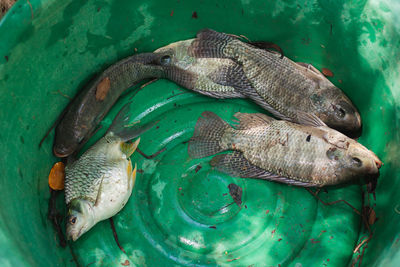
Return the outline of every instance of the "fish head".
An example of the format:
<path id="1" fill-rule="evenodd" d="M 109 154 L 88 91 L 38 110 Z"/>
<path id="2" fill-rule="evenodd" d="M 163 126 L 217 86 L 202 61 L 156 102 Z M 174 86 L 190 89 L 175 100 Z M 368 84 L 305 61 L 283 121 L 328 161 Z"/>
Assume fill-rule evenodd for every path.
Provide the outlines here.
<path id="1" fill-rule="evenodd" d="M 87 131 L 85 127 L 77 127 L 71 126 L 71 123 L 62 121 L 57 127 L 55 131 L 55 135 L 53 149 L 53 154 L 58 157 L 63 158 L 69 156 L 79 149 L 81 144 L 84 139 L 85 135 L 87 135 Z M 66 126 L 69 125 L 69 127 Z"/>
<path id="2" fill-rule="evenodd" d="M 189 50 L 192 43 L 194 39 L 185 40 L 176 42 L 160 48 L 154 51 L 154 54 L 158 55 L 158 56 L 154 63 L 163 67 L 168 68 L 176 67 L 182 69 L 186 69 L 192 65 L 196 60 L 196 58 L 190 54 Z"/>
<path id="3" fill-rule="evenodd" d="M 352 139 L 345 137 L 349 140 L 346 141 L 346 148 L 342 145 L 338 147 L 336 146 L 332 146 L 327 150 L 326 154 L 329 159 L 337 163 L 337 167 L 336 171 L 337 177 L 341 177 L 344 183 L 350 181 L 360 178 L 364 178 L 368 181 L 372 179 L 377 179 L 379 176 L 379 170 L 382 165 L 381 160 L 371 151 L 359 143 Z"/>
<path id="4" fill-rule="evenodd" d="M 53 154 L 58 157 L 62 158 L 67 157 L 73 153 L 78 149 L 78 144 L 72 141 L 70 140 L 72 139 L 66 139 L 65 142 L 59 142 L 55 141 L 53 148 Z"/>
<path id="5" fill-rule="evenodd" d="M 348 97 L 338 88 L 332 84 L 329 80 L 326 79 L 318 82 L 320 90 L 311 96 L 312 103 L 317 108 L 319 115 L 318 115 L 328 126 L 346 134 L 355 137 L 361 135 L 362 124 L 361 117 L 357 109 Z"/>
<path id="6" fill-rule="evenodd" d="M 74 199 L 69 203 L 68 208 L 68 213 L 66 221 L 66 231 L 67 239 L 75 241 L 95 225 L 95 221 L 94 219 L 92 206 L 89 201 L 80 199 Z"/>

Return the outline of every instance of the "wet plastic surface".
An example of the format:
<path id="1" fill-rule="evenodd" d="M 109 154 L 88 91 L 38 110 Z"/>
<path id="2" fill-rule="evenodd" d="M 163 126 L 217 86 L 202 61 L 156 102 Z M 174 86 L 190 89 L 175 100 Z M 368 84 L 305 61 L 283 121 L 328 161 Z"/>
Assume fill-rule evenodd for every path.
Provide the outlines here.
<path id="1" fill-rule="evenodd" d="M 270 182 L 230 177 L 211 169 L 208 164 L 209 158 L 195 160 L 188 158 L 186 141 L 191 137 L 197 119 L 203 110 L 211 110 L 230 122 L 236 111 L 249 112 L 261 111 L 256 105 L 244 100 L 219 101 L 196 94 L 164 80 L 152 84 L 139 91 L 132 90 L 122 97 L 102 123 L 103 128 L 91 141 L 89 145 L 102 136 L 118 110 L 130 99 L 137 106 L 132 119 L 144 121 L 160 119 L 158 126 L 143 136 L 139 147 L 145 152 L 151 154 L 166 146 L 167 150 L 150 161 L 136 154 L 132 158 L 140 169 L 132 196 L 127 205 L 114 219 L 120 242 L 127 253 L 122 253 L 116 244 L 108 221 L 101 222 L 68 249 L 60 248 L 46 215 L 49 194 L 46 176 L 56 160 L 51 151 L 53 133 L 45 142 L 42 148 L 38 149 L 40 139 L 70 100 L 61 94 L 72 96 L 97 72 L 116 61 L 137 52 L 148 52 L 172 42 L 193 37 L 198 30 L 207 27 L 234 34 L 243 34 L 253 40 L 273 41 L 282 47 L 287 56 L 297 61 L 312 63 L 318 68 L 328 68 L 334 73 L 333 82 L 345 91 L 360 110 L 364 123 L 363 135 L 358 141 L 375 151 L 384 163 L 377 190 L 375 233 L 363 258 L 364 265 L 398 265 L 400 204 L 398 200 L 399 174 L 399 120 L 397 115 L 400 99 L 398 70 L 400 29 L 396 25 L 400 7 L 393 2 L 357 1 L 351 3 L 327 1 L 272 2 L 252 1 L 203 1 L 201 5 L 186 2 L 148 1 L 144 3 L 128 1 L 50 1 L 30 1 L 33 9 L 24 1 L 18 2 L 0 23 L 0 96 L 2 129 L 0 139 L 3 157 L 0 161 L 3 176 L 0 180 L 0 262 L 2 266 L 55 266 L 74 265 L 70 251 L 74 251 L 81 266 L 134 264 L 139 266 L 214 265 L 251 266 L 279 265 L 284 266 L 344 266 L 352 260 L 354 246 L 366 236 L 360 232 L 360 217 L 345 205 L 324 206 L 303 189 Z M 333 188 L 319 194 L 326 201 L 344 199 L 361 209 L 361 187 L 354 185 L 343 188 Z M 232 199 L 228 187 L 232 182 L 243 189 L 240 208 Z"/>

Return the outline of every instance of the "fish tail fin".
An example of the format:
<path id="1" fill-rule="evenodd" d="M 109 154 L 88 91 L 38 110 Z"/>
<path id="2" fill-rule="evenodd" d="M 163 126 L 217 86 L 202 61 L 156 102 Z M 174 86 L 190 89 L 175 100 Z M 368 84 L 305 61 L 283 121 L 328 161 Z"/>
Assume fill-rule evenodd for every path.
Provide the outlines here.
<path id="1" fill-rule="evenodd" d="M 135 138 L 146 132 L 158 123 L 158 121 L 153 121 L 146 124 L 140 124 L 140 121 L 130 123 L 130 111 L 131 101 L 123 106 L 123 108 L 119 111 L 117 115 L 113 121 L 107 133 L 111 132 L 122 139 L 123 142 L 125 142 Z"/>
<path id="2" fill-rule="evenodd" d="M 220 58 L 225 56 L 223 51 L 228 42 L 235 39 L 232 36 L 209 29 L 203 29 L 197 33 L 196 39 L 192 43 L 189 49 L 193 56 L 200 58 Z"/>
<path id="3" fill-rule="evenodd" d="M 199 118 L 196 124 L 194 133 L 193 137 L 189 140 L 188 151 L 189 155 L 193 158 L 200 158 L 209 156 L 215 154 L 224 150 L 220 145 L 221 140 L 223 136 L 227 129 L 231 128 L 227 123 L 214 113 L 209 111 L 202 112 L 202 117 Z"/>

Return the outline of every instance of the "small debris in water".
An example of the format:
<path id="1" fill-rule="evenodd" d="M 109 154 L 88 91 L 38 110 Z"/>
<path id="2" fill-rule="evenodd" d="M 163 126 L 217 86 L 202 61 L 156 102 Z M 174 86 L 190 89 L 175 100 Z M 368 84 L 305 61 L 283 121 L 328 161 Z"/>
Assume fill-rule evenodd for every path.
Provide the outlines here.
<path id="1" fill-rule="evenodd" d="M 192 18 L 197 19 L 198 17 L 197 13 L 195 10 L 192 14 Z"/>

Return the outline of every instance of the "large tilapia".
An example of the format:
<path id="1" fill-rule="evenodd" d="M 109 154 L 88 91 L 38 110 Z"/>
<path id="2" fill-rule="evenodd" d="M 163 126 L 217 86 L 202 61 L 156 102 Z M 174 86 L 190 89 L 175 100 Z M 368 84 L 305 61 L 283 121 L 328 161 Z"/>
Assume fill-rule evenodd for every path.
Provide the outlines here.
<path id="1" fill-rule="evenodd" d="M 340 131 L 353 135 L 358 135 L 361 128 L 361 118 L 356 108 L 345 94 L 310 64 L 297 63 L 276 53 L 243 42 L 232 36 L 210 30 L 204 30 L 198 33 L 197 38 L 174 43 L 154 51 L 162 57 L 160 63 L 166 70 L 166 77 L 187 88 L 215 97 L 224 98 L 247 97 L 277 117 L 283 119 L 301 124 L 317 126 L 327 125 Z"/>
<path id="2" fill-rule="evenodd" d="M 319 187 L 344 183 L 353 181 L 357 178 L 366 177 L 376 178 L 379 174 L 379 169 L 382 163 L 375 154 L 354 140 L 336 131 L 325 126 L 316 127 L 301 125 L 281 120 L 276 120 L 266 115 L 258 113 L 251 114 L 245 113 L 234 114 L 239 120 L 239 124 L 234 129 L 212 112 L 205 111 L 197 122 L 194 134 L 189 143 L 188 154 L 194 158 L 205 157 L 226 150 L 235 150 L 229 153 L 215 156 L 209 164 L 222 171 L 235 176 L 263 179 L 301 186 L 310 187 L 310 186 Z"/>
<path id="3" fill-rule="evenodd" d="M 151 127 L 154 124 L 149 124 L 140 128 L 125 128 L 121 123 L 113 124 L 108 133 L 89 149 L 76 161 L 66 167 L 65 171 L 66 175 L 65 182 L 65 200 L 68 210 L 66 231 L 68 239 L 76 240 L 83 234 L 93 227 L 98 222 L 104 220 L 113 216 L 121 210 L 127 202 L 131 194 L 135 182 L 136 172 L 136 165 L 133 170 L 131 161 L 129 158 L 136 148 L 140 139 L 139 137 L 133 144 L 125 143 L 129 140 L 136 137 Z"/>

